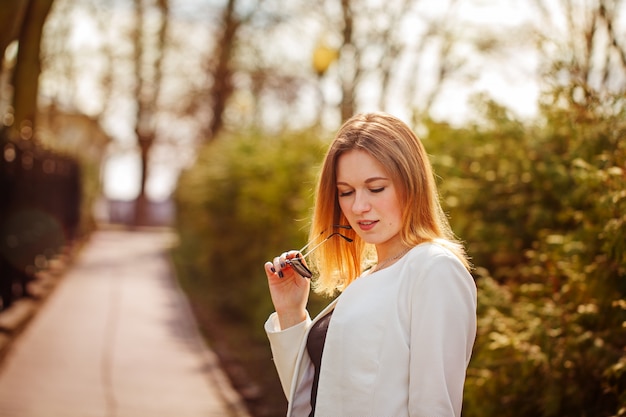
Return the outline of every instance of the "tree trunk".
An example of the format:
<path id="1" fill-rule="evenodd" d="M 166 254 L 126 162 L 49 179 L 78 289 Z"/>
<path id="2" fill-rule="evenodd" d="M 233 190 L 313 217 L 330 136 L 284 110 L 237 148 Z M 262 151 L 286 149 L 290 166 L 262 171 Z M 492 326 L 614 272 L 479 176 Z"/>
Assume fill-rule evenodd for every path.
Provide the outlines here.
<path id="1" fill-rule="evenodd" d="M 38 86 L 39 76 L 41 71 L 40 54 L 41 39 L 44 23 L 54 0 L 31 0 L 28 4 L 19 36 L 19 47 L 16 65 L 14 69 L 13 80 L 14 94 L 13 98 L 14 118 L 14 130 L 21 131 L 23 136 L 30 138 L 34 129 L 37 106 Z"/>
<path id="2" fill-rule="evenodd" d="M 138 132 L 138 140 L 140 151 L 141 162 L 140 181 L 140 191 L 135 203 L 134 224 L 138 226 L 150 224 L 149 202 L 147 197 L 146 188 L 147 181 L 149 174 L 149 157 L 151 148 L 154 141 L 154 133 L 142 133 Z"/>
<path id="3" fill-rule="evenodd" d="M 141 0 L 134 0 L 137 23 L 133 38 L 135 48 L 134 61 L 135 66 L 137 107 L 135 130 L 141 158 L 140 192 L 135 202 L 134 225 L 146 225 L 150 223 L 148 208 L 149 204 L 146 191 L 146 187 L 149 174 L 149 164 L 150 154 L 157 135 L 155 130 L 156 126 L 155 115 L 156 116 L 162 78 L 162 62 L 166 47 L 166 38 L 169 9 L 169 0 L 160 0 L 156 1 L 161 17 L 160 26 L 157 35 L 157 46 L 156 55 L 153 62 L 144 62 L 150 54 L 145 52 L 144 48 L 149 44 L 144 26 L 144 6 Z M 149 80 L 142 68 L 147 64 L 151 64 L 155 70 L 154 74 Z"/>
<path id="4" fill-rule="evenodd" d="M 342 97 L 340 106 L 342 122 L 348 119 L 355 113 L 355 92 L 356 80 L 358 77 L 359 66 L 357 50 L 354 48 L 352 36 L 353 34 L 353 17 L 350 0 L 341 0 L 343 16 L 343 21 L 344 25 L 342 34 L 343 38 L 341 51 L 345 54 L 348 50 L 354 55 L 351 57 L 343 57 L 344 63 L 347 58 L 351 59 L 354 66 L 351 70 L 354 74 L 350 75 L 343 74 L 341 83 Z"/>
<path id="5" fill-rule="evenodd" d="M 223 123 L 223 114 L 225 110 L 227 101 L 233 92 L 231 60 L 235 37 L 241 22 L 236 18 L 235 9 L 236 0 L 229 0 L 223 12 L 222 25 L 222 31 L 219 42 L 217 43 L 216 60 L 216 64 L 213 70 L 213 84 L 211 88 L 210 95 L 213 115 L 208 130 L 205 136 L 207 141 L 213 140 L 222 127 Z"/>
<path id="6" fill-rule="evenodd" d="M 0 9 L 0 56 L 3 56 L 7 46 L 19 37 L 21 26 L 30 0 L 4 0 Z"/>

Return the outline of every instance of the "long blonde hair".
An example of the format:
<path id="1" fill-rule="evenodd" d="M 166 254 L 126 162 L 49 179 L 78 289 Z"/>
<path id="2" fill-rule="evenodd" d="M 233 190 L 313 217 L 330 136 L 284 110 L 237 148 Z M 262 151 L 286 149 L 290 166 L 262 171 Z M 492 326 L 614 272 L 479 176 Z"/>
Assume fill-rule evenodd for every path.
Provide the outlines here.
<path id="1" fill-rule="evenodd" d="M 338 231 L 354 240 L 352 244 L 338 237 L 331 239 L 312 254 L 312 263 L 318 274 L 314 282 L 314 290 L 321 294 L 332 295 L 344 289 L 362 273 L 362 268 L 370 253 L 365 242 L 353 230 L 337 229 L 333 225 L 348 225 L 347 219 L 341 211 L 338 200 L 336 170 L 339 157 L 347 151 L 356 150 L 366 151 L 383 166 L 394 182 L 403 208 L 403 225 L 401 237 L 404 244 L 412 247 L 424 242 L 438 241 L 450 249 L 469 270 L 470 265 L 462 245 L 456 239 L 450 228 L 447 218 L 441 207 L 432 168 L 426 152 L 420 140 L 406 124 L 397 118 L 385 113 L 357 114 L 344 123 L 337 133 L 326 154 L 319 176 L 309 241 L 318 241 L 325 235 Z"/>

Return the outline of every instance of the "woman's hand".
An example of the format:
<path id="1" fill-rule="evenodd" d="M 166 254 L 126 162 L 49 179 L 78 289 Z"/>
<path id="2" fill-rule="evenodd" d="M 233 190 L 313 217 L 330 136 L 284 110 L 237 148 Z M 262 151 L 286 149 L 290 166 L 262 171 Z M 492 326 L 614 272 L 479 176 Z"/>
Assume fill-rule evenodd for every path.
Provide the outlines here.
<path id="1" fill-rule="evenodd" d="M 288 264 L 284 262 L 299 255 L 297 251 L 290 251 L 284 253 L 265 264 L 265 270 L 267 277 L 272 301 L 282 330 L 302 322 L 306 319 L 306 306 L 310 289 L 310 280 L 302 277 Z"/>

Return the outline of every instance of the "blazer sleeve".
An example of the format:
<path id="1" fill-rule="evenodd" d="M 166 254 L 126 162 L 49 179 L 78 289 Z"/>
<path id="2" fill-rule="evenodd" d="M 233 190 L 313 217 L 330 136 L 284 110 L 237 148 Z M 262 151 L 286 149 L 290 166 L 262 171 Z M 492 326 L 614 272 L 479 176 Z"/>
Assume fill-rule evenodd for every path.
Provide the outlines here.
<path id="1" fill-rule="evenodd" d="M 436 251 L 427 264 L 413 268 L 415 283 L 410 294 L 410 361 L 409 408 L 411 416 L 422 416 L 457 417 L 461 415 L 464 382 L 476 333 L 476 287 L 473 278 L 459 260 L 452 253 Z"/>
<path id="2" fill-rule="evenodd" d="M 276 367 L 283 390 L 287 399 L 289 400 L 295 372 L 297 359 L 303 343 L 303 340 L 306 335 L 311 323 L 311 319 L 307 311 L 307 318 L 302 322 L 284 330 L 280 329 L 278 318 L 276 313 L 272 313 L 264 325 L 265 330 L 269 340 L 275 367 Z"/>

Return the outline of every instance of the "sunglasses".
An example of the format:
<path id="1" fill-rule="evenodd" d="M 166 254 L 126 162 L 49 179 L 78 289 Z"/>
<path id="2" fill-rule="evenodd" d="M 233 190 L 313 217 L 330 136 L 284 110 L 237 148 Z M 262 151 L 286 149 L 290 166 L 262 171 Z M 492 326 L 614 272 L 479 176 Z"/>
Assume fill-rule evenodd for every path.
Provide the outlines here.
<path id="1" fill-rule="evenodd" d="M 312 271 L 302 262 L 306 258 L 318 248 L 332 238 L 336 236 L 339 236 L 345 240 L 350 243 L 354 240 L 344 235 L 339 232 L 333 232 L 313 247 L 307 251 L 307 253 L 303 255 L 299 254 L 306 250 L 315 240 L 310 242 L 297 252 L 301 252 L 294 258 L 288 259 L 284 262 L 289 265 L 300 275 L 305 278 L 311 278 L 313 275 Z M 351 229 L 351 226 L 347 225 L 334 225 L 333 228 Z"/>

